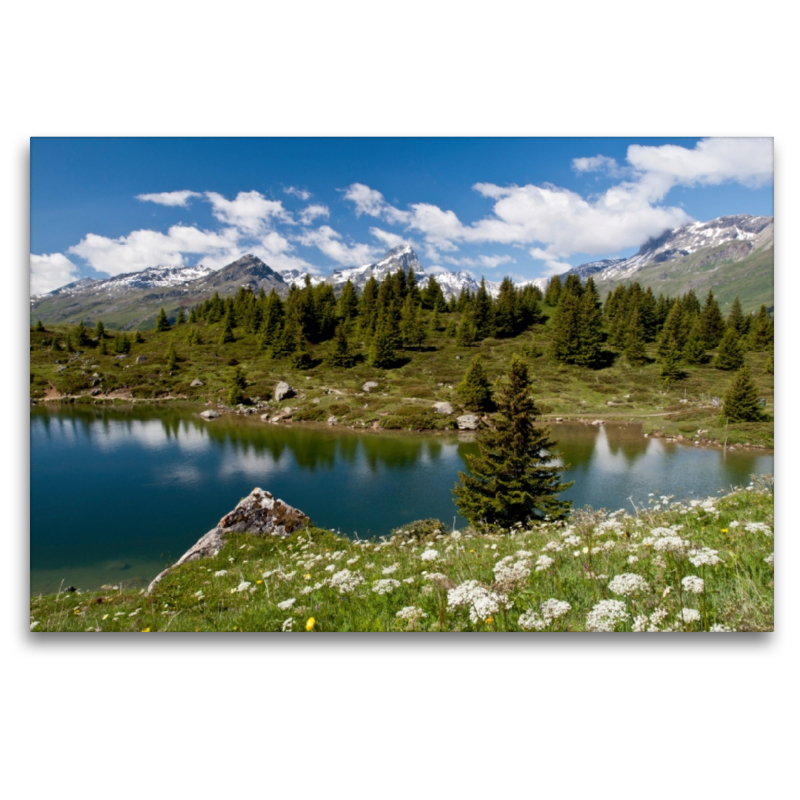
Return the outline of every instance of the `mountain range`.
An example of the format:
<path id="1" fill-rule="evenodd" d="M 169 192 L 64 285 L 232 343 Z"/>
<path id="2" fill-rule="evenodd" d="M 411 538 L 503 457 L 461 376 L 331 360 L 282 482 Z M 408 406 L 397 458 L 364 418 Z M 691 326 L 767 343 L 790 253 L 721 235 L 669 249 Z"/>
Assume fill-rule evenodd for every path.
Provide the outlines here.
<path id="1" fill-rule="evenodd" d="M 674 296 L 693 288 L 701 300 L 710 287 L 724 310 L 738 293 L 745 312 L 757 309 L 760 304 L 773 306 L 774 218 L 734 215 L 672 229 L 645 243 L 635 255 L 626 259 L 606 259 L 577 266 L 569 270 L 584 280 L 591 275 L 602 295 L 618 284 L 635 280 L 656 292 Z M 236 293 L 241 286 L 250 286 L 254 292 L 274 290 L 284 298 L 292 285 L 303 286 L 307 274 L 298 270 L 274 270 L 254 255 L 246 255 L 218 270 L 200 265 L 187 267 L 160 266 L 103 280 L 82 279 L 43 295 L 31 297 L 31 323 L 40 318 L 43 323 L 93 323 L 100 318 L 112 328 L 150 328 L 161 306 L 173 317 L 180 305 L 189 308 L 218 292 L 223 297 Z M 469 272 L 425 269 L 409 244 L 389 250 L 379 261 L 358 267 L 339 269 L 326 276 L 308 274 L 312 284 L 329 283 L 337 293 L 348 279 L 360 290 L 371 276 L 381 280 L 398 269 L 413 268 L 419 282 L 427 281 L 431 273 L 439 281 L 446 299 L 458 295 L 465 288 L 475 293 L 480 283 Z M 487 290 L 496 297 L 500 282 L 486 281 Z M 528 282 L 545 289 L 547 278 L 540 278 Z"/>

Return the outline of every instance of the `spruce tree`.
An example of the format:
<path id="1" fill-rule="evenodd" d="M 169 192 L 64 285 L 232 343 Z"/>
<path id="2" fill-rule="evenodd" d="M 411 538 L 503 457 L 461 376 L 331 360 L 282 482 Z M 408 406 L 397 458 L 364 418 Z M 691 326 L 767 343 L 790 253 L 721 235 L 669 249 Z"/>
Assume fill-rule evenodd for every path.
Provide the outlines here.
<path id="1" fill-rule="evenodd" d="M 99 343 L 101 339 L 105 339 L 105 329 L 103 324 L 101 320 L 98 320 L 97 324 L 96 324 L 94 333 L 94 337 Z"/>
<path id="2" fill-rule="evenodd" d="M 713 364 L 717 369 L 724 370 L 738 370 L 744 363 L 744 354 L 739 342 L 739 336 L 734 328 L 728 328 L 719 344 Z"/>
<path id="3" fill-rule="evenodd" d="M 550 352 L 552 357 L 557 361 L 568 364 L 577 364 L 580 352 L 581 318 L 581 299 L 573 292 L 562 290 L 561 297 L 553 317 L 553 325 Z"/>
<path id="4" fill-rule="evenodd" d="M 764 351 L 769 349 L 774 343 L 774 322 L 770 317 L 765 306 L 761 305 L 750 326 L 749 343 L 749 349 L 756 351 Z"/>
<path id="5" fill-rule="evenodd" d="M 330 366 L 348 368 L 354 365 L 354 358 L 349 351 L 347 337 L 345 331 L 345 325 L 343 323 L 337 326 L 333 343 L 333 348 L 327 359 L 327 362 Z"/>
<path id="6" fill-rule="evenodd" d="M 81 320 L 78 326 L 76 333 L 76 338 L 78 347 L 82 347 L 87 345 L 89 343 L 90 339 L 88 332 L 84 324 L 83 320 Z"/>
<path id="7" fill-rule="evenodd" d="M 180 305 L 176 321 L 176 325 L 180 325 L 185 324 L 186 320 L 186 315 L 184 307 Z"/>
<path id="8" fill-rule="evenodd" d="M 769 374 L 774 374 L 774 349 L 771 348 L 765 365 L 765 371 Z"/>
<path id="9" fill-rule="evenodd" d="M 459 473 L 459 482 L 453 490 L 455 503 L 460 513 L 474 524 L 482 521 L 508 527 L 518 522 L 540 522 L 546 518 L 559 519 L 567 515 L 571 505 L 569 501 L 559 500 L 558 495 L 573 484 L 559 482 L 565 467 L 552 465 L 554 442 L 549 439 L 550 429 L 535 427 L 538 411 L 530 392 L 531 386 L 527 366 L 522 358 L 515 354 L 512 358 L 507 379 L 499 388 L 496 400 L 498 411 L 494 418 L 495 430 L 483 429 L 476 434 L 480 455 L 466 457 L 471 474 Z"/>
<path id="10" fill-rule="evenodd" d="M 494 336 L 495 327 L 494 324 L 494 311 L 492 299 L 487 290 L 485 285 L 485 281 L 482 277 L 479 288 L 476 294 L 473 308 L 472 321 L 476 328 L 477 332 L 477 339 L 482 340 Z"/>
<path id="11" fill-rule="evenodd" d="M 491 386 L 483 368 L 482 360 L 480 355 L 476 355 L 472 360 L 461 382 L 457 385 L 456 389 L 459 400 L 468 411 L 489 411 L 492 407 L 492 395 Z"/>
<path id="12" fill-rule="evenodd" d="M 745 334 L 747 327 L 747 321 L 743 314 L 738 294 L 733 302 L 726 321 L 726 329 L 734 329 L 739 337 Z"/>
<path id="13" fill-rule="evenodd" d="M 75 352 L 75 350 L 70 332 L 67 332 L 65 343 L 65 350 L 71 353 Z"/>
<path id="14" fill-rule="evenodd" d="M 722 416 L 732 421 L 750 422 L 763 420 L 765 416 L 761 413 L 757 388 L 750 375 L 746 364 L 737 373 L 724 397 Z"/>
<path id="15" fill-rule="evenodd" d="M 175 349 L 174 344 L 171 340 L 165 356 L 167 370 L 171 372 L 177 370 L 177 355 Z"/>
<path id="16" fill-rule="evenodd" d="M 561 279 L 559 275 L 554 275 L 548 282 L 544 296 L 544 303 L 549 306 L 555 308 L 559 303 L 562 287 Z"/>
<path id="17" fill-rule="evenodd" d="M 716 300 L 713 295 L 713 291 L 709 289 L 707 296 L 700 315 L 702 337 L 706 349 L 713 349 L 719 344 L 723 336 L 725 327 L 725 323 Z"/>
<path id="18" fill-rule="evenodd" d="M 681 357 L 681 351 L 674 337 L 670 336 L 667 340 L 662 338 L 662 346 L 659 351 L 658 363 L 660 367 L 660 376 L 665 385 L 681 379 L 683 377 L 683 373 L 680 367 Z"/>
<path id="19" fill-rule="evenodd" d="M 98 350 L 99 354 L 104 355 L 108 355 L 108 350 L 107 343 L 105 338 L 101 338 L 99 341 L 99 345 Z"/>
<path id="20" fill-rule="evenodd" d="M 403 305 L 400 323 L 400 331 L 403 343 L 408 346 L 413 346 L 419 349 L 427 336 L 422 320 L 422 316 L 421 305 L 415 303 L 412 294 L 408 293 Z"/>
<path id="21" fill-rule="evenodd" d="M 390 328 L 390 322 L 387 316 L 382 315 L 379 321 L 370 345 L 367 359 L 369 366 L 379 368 L 389 368 L 395 363 L 396 357 L 394 346 L 394 336 Z"/>
<path id="22" fill-rule="evenodd" d="M 575 363 L 581 366 L 592 368 L 598 365 L 602 351 L 602 308 L 593 279 L 589 277 L 581 295 L 580 302 L 578 326 L 578 350 Z"/>
<path id="23" fill-rule="evenodd" d="M 244 403 L 244 390 L 247 385 L 246 377 L 241 367 L 237 366 L 229 379 L 228 406 L 235 406 Z"/>
<path id="24" fill-rule="evenodd" d="M 34 325 L 34 330 L 37 332 L 45 332 L 45 328 L 41 320 L 37 318 L 37 322 L 35 326 Z"/>
<path id="25" fill-rule="evenodd" d="M 682 351 L 683 357 L 688 364 L 695 365 L 703 364 L 707 359 L 705 347 L 703 341 L 701 329 L 701 324 L 699 318 L 694 322 Z"/>
<path id="26" fill-rule="evenodd" d="M 624 353 L 626 359 L 631 366 L 640 366 L 646 362 L 646 356 L 644 336 L 644 327 L 640 319 L 638 307 L 636 307 L 630 320 L 626 337 Z"/>
<path id="27" fill-rule="evenodd" d="M 499 295 L 495 303 L 494 311 L 495 337 L 500 338 L 511 338 L 518 332 L 519 318 L 519 313 L 517 305 L 517 293 L 511 278 L 505 277 L 501 283 Z"/>
<path id="28" fill-rule="evenodd" d="M 131 352 L 131 343 L 126 333 L 123 333 L 121 341 L 120 350 L 121 353 L 128 354 Z"/>
<path id="29" fill-rule="evenodd" d="M 458 327 L 456 334 L 456 345 L 462 347 L 472 346 L 477 341 L 477 331 L 469 316 L 465 315 L 462 319 Z"/>
<path id="30" fill-rule="evenodd" d="M 219 344 L 222 345 L 235 341 L 233 321 L 233 315 L 230 310 L 225 315 L 222 326 L 222 331 L 219 338 Z"/>
<path id="31" fill-rule="evenodd" d="M 143 343 L 145 341 L 140 331 L 138 329 L 135 333 L 134 338 L 134 343 L 139 344 Z"/>
<path id="32" fill-rule="evenodd" d="M 165 311 L 163 307 L 161 307 L 155 323 L 155 332 L 161 332 L 170 330 L 171 327 Z"/>
<path id="33" fill-rule="evenodd" d="M 348 278 L 339 297 L 337 304 L 337 313 L 340 319 L 345 320 L 354 319 L 358 313 L 358 301 L 352 281 Z"/>

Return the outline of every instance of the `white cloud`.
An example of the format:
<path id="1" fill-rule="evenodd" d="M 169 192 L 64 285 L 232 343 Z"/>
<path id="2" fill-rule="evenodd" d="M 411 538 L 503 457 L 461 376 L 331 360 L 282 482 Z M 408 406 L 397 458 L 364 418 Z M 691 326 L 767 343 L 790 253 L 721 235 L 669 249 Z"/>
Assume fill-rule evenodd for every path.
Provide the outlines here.
<path id="1" fill-rule="evenodd" d="M 492 256 L 481 255 L 479 257 L 479 261 L 485 268 L 493 269 L 498 267 L 503 264 L 510 263 L 515 263 L 515 259 L 508 255 L 490 255 Z"/>
<path id="2" fill-rule="evenodd" d="M 78 279 L 77 266 L 61 253 L 53 253 L 40 255 L 30 254 L 30 294 L 35 295 L 47 293 Z"/>
<path id="3" fill-rule="evenodd" d="M 284 187 L 283 191 L 287 194 L 292 195 L 304 201 L 306 201 L 312 196 L 310 192 L 298 188 L 293 186 Z"/>
<path id="4" fill-rule="evenodd" d="M 735 181 L 753 188 L 768 185 L 772 182 L 774 173 L 773 142 L 772 138 L 708 138 L 698 142 L 693 150 L 675 145 L 650 146 L 634 145 L 628 147 L 627 158 L 632 167 L 648 176 L 655 177 L 668 189 L 675 185 L 716 185 L 728 181 Z"/>
<path id="5" fill-rule="evenodd" d="M 354 183 L 344 191 L 344 198 L 354 203 L 356 216 L 367 215 L 382 218 L 391 223 L 407 224 L 412 216 L 408 212 L 400 210 L 387 203 L 380 192 L 360 183 Z"/>
<path id="6" fill-rule="evenodd" d="M 212 203 L 212 212 L 215 218 L 224 224 L 231 225 L 246 233 L 257 235 L 268 229 L 271 221 L 276 219 L 286 223 L 293 223 L 291 216 L 284 208 L 281 201 L 273 201 L 267 199 L 257 191 L 239 192 L 234 200 L 228 200 L 216 192 L 206 192 L 205 196 Z"/>
<path id="7" fill-rule="evenodd" d="M 304 245 L 317 247 L 326 256 L 340 264 L 347 266 L 360 266 L 371 262 L 379 253 L 371 246 L 364 244 L 347 245 L 342 240 L 341 235 L 329 226 L 323 225 L 319 229 L 303 232 L 297 239 Z"/>
<path id="8" fill-rule="evenodd" d="M 83 258 L 95 269 L 113 276 L 137 271 L 157 265 L 171 265 L 180 266 L 186 264 L 184 253 L 199 254 L 210 257 L 208 263 L 209 267 L 214 258 L 234 260 L 240 252 L 237 246 L 239 235 L 235 228 L 226 228 L 217 233 L 198 229 L 190 226 L 177 225 L 170 227 L 166 234 L 148 229 L 133 231 L 128 235 L 114 239 L 90 233 L 67 251 Z"/>
<path id="9" fill-rule="evenodd" d="M 545 274 L 549 276 L 566 273 L 571 267 L 570 264 L 558 260 L 558 258 L 554 257 L 546 251 L 539 248 L 533 248 L 529 251 L 532 258 L 545 261 Z"/>
<path id="10" fill-rule="evenodd" d="M 408 241 L 405 237 L 376 227 L 371 227 L 370 232 L 374 237 L 378 239 L 391 249 L 407 243 Z"/>
<path id="11" fill-rule="evenodd" d="M 310 225 L 316 218 L 321 217 L 329 218 L 330 214 L 328 207 L 322 204 L 313 204 L 308 206 L 300 211 L 300 222 L 304 225 Z"/>
<path id="12" fill-rule="evenodd" d="M 159 193 L 141 194 L 136 196 L 137 200 L 152 202 L 160 205 L 176 207 L 187 207 L 189 198 L 201 197 L 201 194 L 190 190 L 180 190 L 182 191 L 163 192 Z"/>
<path id="13" fill-rule="evenodd" d="M 615 159 L 600 155 L 593 157 L 588 157 L 574 158 L 572 161 L 572 168 L 577 172 L 615 171 L 619 168 Z"/>

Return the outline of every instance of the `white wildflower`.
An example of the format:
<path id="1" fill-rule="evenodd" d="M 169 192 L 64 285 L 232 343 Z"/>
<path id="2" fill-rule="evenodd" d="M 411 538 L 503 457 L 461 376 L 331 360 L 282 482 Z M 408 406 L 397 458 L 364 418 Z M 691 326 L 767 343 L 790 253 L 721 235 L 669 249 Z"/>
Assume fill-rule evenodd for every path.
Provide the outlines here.
<path id="1" fill-rule="evenodd" d="M 493 592 L 475 580 L 471 580 L 462 583 L 457 587 L 448 591 L 448 608 L 463 606 L 469 606 L 470 619 L 473 624 L 484 621 L 499 611 L 501 604 L 507 604 L 507 599 L 505 595 Z"/>
<path id="2" fill-rule="evenodd" d="M 288 610 L 296 603 L 296 598 L 293 597 L 288 599 L 277 604 L 277 608 L 281 610 Z"/>
<path id="3" fill-rule="evenodd" d="M 684 551 L 690 544 L 688 541 L 679 537 L 674 535 L 664 536 L 656 540 L 653 544 L 653 548 L 659 552 L 668 552 L 679 553 Z"/>
<path id="4" fill-rule="evenodd" d="M 401 585 L 399 581 L 392 579 L 383 579 L 372 582 L 372 591 L 381 595 L 388 594 Z"/>
<path id="5" fill-rule="evenodd" d="M 437 572 L 432 572 L 430 573 L 424 573 L 424 580 L 429 581 L 447 581 L 449 580 L 447 576 L 441 573 Z"/>
<path id="6" fill-rule="evenodd" d="M 768 536 L 773 536 L 773 531 L 768 524 L 757 522 L 747 522 L 744 526 L 749 533 L 756 533 L 760 532 Z"/>
<path id="7" fill-rule="evenodd" d="M 336 565 L 333 563 L 327 565 L 324 569 L 328 572 L 334 572 L 336 569 Z"/>
<path id="8" fill-rule="evenodd" d="M 439 552 L 434 549 L 426 549 L 421 555 L 420 557 L 422 561 L 436 561 L 439 557 Z"/>
<path id="9" fill-rule="evenodd" d="M 524 559 L 515 562 L 513 556 L 507 556 L 496 563 L 494 567 L 494 573 L 497 581 L 512 584 L 526 580 L 531 573 L 530 562 Z"/>
<path id="10" fill-rule="evenodd" d="M 142 609 L 140 608 L 138 608 L 134 611 L 129 613 L 128 615 L 129 617 L 133 617 L 139 614 Z"/>
<path id="11" fill-rule="evenodd" d="M 248 581 L 243 581 L 236 587 L 235 592 L 239 593 L 248 590 L 252 584 Z"/>
<path id="12" fill-rule="evenodd" d="M 406 606 L 396 613 L 396 617 L 410 622 L 417 622 L 422 619 L 427 617 L 427 614 L 415 606 Z"/>
<path id="13" fill-rule="evenodd" d="M 684 607 L 678 614 L 678 619 L 683 621 L 685 623 L 699 621 L 701 617 L 699 610 Z"/>
<path id="14" fill-rule="evenodd" d="M 359 555 L 355 557 L 350 559 L 346 562 L 348 566 L 351 566 L 355 564 L 359 559 Z"/>
<path id="15" fill-rule="evenodd" d="M 198 599 L 202 599 L 204 598 L 204 594 L 202 589 L 201 589 L 194 593 L 194 596 L 198 598 Z"/>
<path id="16" fill-rule="evenodd" d="M 545 555 L 540 555 L 536 562 L 536 570 L 537 572 L 546 570 L 550 567 L 555 563 L 553 559 Z"/>
<path id="17" fill-rule="evenodd" d="M 541 613 L 548 624 L 554 620 L 568 613 L 572 607 L 567 601 L 563 601 L 552 598 L 543 602 L 540 606 Z"/>
<path id="18" fill-rule="evenodd" d="M 718 555 L 718 551 L 706 547 L 702 547 L 691 550 L 689 554 L 689 560 L 695 567 L 706 566 L 713 566 L 719 564 L 721 560 Z"/>
<path id="19" fill-rule="evenodd" d="M 565 545 L 564 543 L 554 540 L 553 540 L 546 543 L 543 548 L 543 551 L 548 551 L 559 552 L 564 549 Z"/>
<path id="20" fill-rule="evenodd" d="M 298 593 L 302 595 L 306 595 L 310 594 L 313 590 L 314 589 L 310 586 L 305 586 L 305 587 L 301 589 Z"/>
<path id="21" fill-rule="evenodd" d="M 662 598 L 666 598 L 671 592 L 672 591 L 672 587 L 671 586 L 667 586 L 664 590 L 662 594 Z"/>
<path id="22" fill-rule="evenodd" d="M 580 537 L 575 535 L 569 535 L 564 540 L 565 545 L 572 546 L 576 546 L 580 544 Z"/>
<path id="23" fill-rule="evenodd" d="M 520 616 L 518 622 L 520 628 L 527 631 L 534 630 L 543 630 L 548 624 L 539 614 L 532 610 L 529 610 L 521 615 Z"/>
<path id="24" fill-rule="evenodd" d="M 772 565 L 774 565 L 774 552 L 769 555 L 763 559 L 765 563 Z"/>
<path id="25" fill-rule="evenodd" d="M 343 569 L 332 576 L 330 580 L 330 587 L 338 590 L 344 593 L 349 593 L 355 590 L 355 588 L 364 582 L 363 576 L 359 572 L 352 573 L 347 569 Z"/>
<path id="26" fill-rule="evenodd" d="M 283 632 L 291 632 L 293 625 L 293 618 L 290 617 L 283 622 L 281 630 Z"/>
<path id="27" fill-rule="evenodd" d="M 227 574 L 227 570 L 225 569 L 221 569 L 223 570 L 219 570 L 214 573 L 214 577 L 219 577 L 223 576 Z"/>
<path id="28" fill-rule="evenodd" d="M 624 602 L 616 600 L 603 600 L 596 604 L 587 616 L 586 626 L 588 630 L 606 632 L 614 631 L 618 623 L 628 619 L 629 615 Z"/>
<path id="29" fill-rule="evenodd" d="M 608 584 L 608 589 L 615 594 L 625 596 L 629 596 L 648 591 L 650 587 L 640 575 L 632 573 L 624 573 L 614 577 Z"/>
<path id="30" fill-rule="evenodd" d="M 709 630 L 711 632 L 736 632 L 735 629 L 729 627 L 723 624 L 716 624 L 711 626 Z"/>
<path id="31" fill-rule="evenodd" d="M 30 631 L 33 631 L 36 627 L 40 625 L 40 621 L 32 621 L 30 624 Z"/>
<path id="32" fill-rule="evenodd" d="M 632 565 L 633 564 L 637 563 L 640 559 L 635 555 L 630 555 L 627 560 L 627 563 Z"/>
<path id="33" fill-rule="evenodd" d="M 427 585 L 422 588 L 421 593 L 424 596 L 429 596 L 432 594 L 434 590 L 432 586 Z"/>
<path id="34" fill-rule="evenodd" d="M 370 568 L 374 568 L 375 564 L 374 562 L 370 562 L 365 564 L 365 568 L 370 569 Z"/>
<path id="35" fill-rule="evenodd" d="M 525 550 L 518 550 L 517 552 L 516 550 L 516 555 L 520 558 L 531 558 L 533 555 L 533 553 L 529 551 Z"/>
<path id="36" fill-rule="evenodd" d="M 696 576 L 687 576 L 682 579 L 682 584 L 684 591 L 696 594 L 702 594 L 704 590 L 704 583 L 703 579 Z"/>
<path id="37" fill-rule="evenodd" d="M 647 615 L 638 615 L 634 617 L 632 625 L 632 632 L 646 632 L 647 630 L 649 619 Z"/>
<path id="38" fill-rule="evenodd" d="M 659 607 L 650 615 L 650 625 L 648 628 L 648 632 L 655 632 L 659 631 L 659 625 L 667 618 L 669 613 L 666 609 Z"/>
<path id="39" fill-rule="evenodd" d="M 403 583 L 409 584 L 413 584 L 415 581 L 415 576 L 411 576 L 402 580 Z"/>

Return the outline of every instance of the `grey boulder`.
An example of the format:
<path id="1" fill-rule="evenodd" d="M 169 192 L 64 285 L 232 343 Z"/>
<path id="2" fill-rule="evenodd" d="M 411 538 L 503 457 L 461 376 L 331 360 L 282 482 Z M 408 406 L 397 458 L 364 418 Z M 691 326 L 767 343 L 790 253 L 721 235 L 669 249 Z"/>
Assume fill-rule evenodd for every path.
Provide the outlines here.
<path id="1" fill-rule="evenodd" d="M 480 421 L 478 416 L 473 414 L 466 414 L 457 417 L 457 423 L 459 430 L 477 430 Z"/>
<path id="2" fill-rule="evenodd" d="M 280 381 L 276 386 L 274 392 L 274 398 L 278 403 L 288 397 L 292 397 L 294 395 L 294 391 L 288 383 L 284 381 Z"/>

